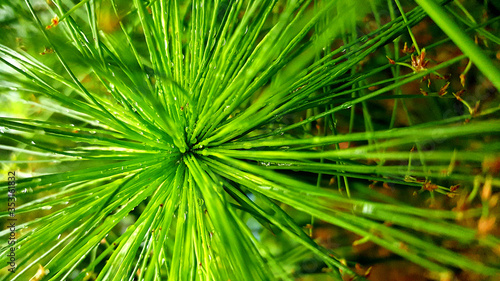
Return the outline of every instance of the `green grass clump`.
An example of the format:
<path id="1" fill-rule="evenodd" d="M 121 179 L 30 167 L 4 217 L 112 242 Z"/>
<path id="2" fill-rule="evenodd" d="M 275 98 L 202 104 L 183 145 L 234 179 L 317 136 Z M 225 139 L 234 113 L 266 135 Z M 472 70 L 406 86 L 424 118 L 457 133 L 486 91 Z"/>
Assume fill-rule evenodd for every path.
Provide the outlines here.
<path id="1" fill-rule="evenodd" d="M 368 279 L 368 267 L 378 263 L 355 251 L 361 245 L 388 252 L 391 259 L 405 259 L 434 279 L 450 280 L 457 273 L 485 279 L 500 274 L 500 240 L 495 220 L 499 213 L 497 191 L 500 186 L 499 106 L 500 71 L 498 67 L 500 17 L 477 17 L 481 9 L 459 1 L 417 0 L 418 6 L 398 1 L 226 0 L 163 1 L 59 0 L 42 4 L 29 0 L 0 4 L 2 10 L 16 15 L 1 22 L 6 31 L 0 42 L 2 101 L 11 107 L 2 109 L 0 120 L 3 173 L 17 171 L 17 215 L 16 273 L 1 269 L 0 280 L 68 280 L 291 280 L 308 277 L 337 280 Z M 412 30 L 428 22 L 427 14 L 443 30 L 431 29 L 427 41 Z M 1 229 L 0 263 L 6 266 L 9 229 Z M 328 226 L 336 245 L 328 246 L 316 230 Z M 319 267 L 311 273 L 299 265 L 313 260 Z M 2 202 L 7 206 L 7 180 L 0 185 Z M 8 211 L 1 208 L 0 217 L 7 226 Z M 442 59 L 439 53 L 455 53 Z"/>

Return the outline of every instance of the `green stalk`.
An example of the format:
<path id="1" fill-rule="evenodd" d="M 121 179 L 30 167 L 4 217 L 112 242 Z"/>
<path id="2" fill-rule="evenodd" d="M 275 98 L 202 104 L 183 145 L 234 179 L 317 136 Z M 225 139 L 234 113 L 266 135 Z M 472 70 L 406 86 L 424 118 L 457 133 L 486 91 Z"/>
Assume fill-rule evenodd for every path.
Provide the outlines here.
<path id="1" fill-rule="evenodd" d="M 415 0 L 425 11 L 430 17 L 451 39 L 472 61 L 493 84 L 498 89 L 500 89 L 500 70 L 483 52 L 465 33 L 448 15 L 446 11 L 437 3 L 433 0 Z"/>

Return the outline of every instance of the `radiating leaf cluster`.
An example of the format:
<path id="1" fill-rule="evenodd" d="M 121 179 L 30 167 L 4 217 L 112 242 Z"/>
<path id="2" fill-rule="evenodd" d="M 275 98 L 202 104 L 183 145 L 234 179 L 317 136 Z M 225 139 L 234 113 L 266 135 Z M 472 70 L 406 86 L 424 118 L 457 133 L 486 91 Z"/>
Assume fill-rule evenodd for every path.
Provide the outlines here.
<path id="1" fill-rule="evenodd" d="M 0 61 L 12 70 L 2 69 L 2 92 L 13 101 L 28 105 L 45 114 L 19 116 L 11 112 L 0 117 L 1 148 L 13 152 L 2 162 L 5 170 L 38 167 L 39 172 L 20 174 L 17 181 L 19 235 L 16 246 L 18 267 L 15 274 L 4 274 L 0 280 L 28 280 L 42 264 L 43 280 L 252 280 L 294 280 L 286 248 L 280 255 L 251 229 L 248 218 L 258 221 L 260 233 L 278 234 L 322 262 L 328 275 L 340 281 L 343 275 L 364 278 L 336 249 L 327 249 L 315 241 L 292 214 L 303 213 L 347 231 L 444 277 L 456 268 L 485 275 L 499 274 L 500 265 L 469 258 L 439 244 L 442 239 L 457 241 L 461 245 L 478 245 L 490 252 L 500 246 L 500 238 L 463 225 L 462 221 L 493 217 L 498 213 L 483 190 L 500 187 L 500 176 L 487 163 L 496 163 L 500 157 L 498 103 L 476 112 L 417 123 L 412 120 L 405 105 L 425 98 L 437 105 L 438 94 L 427 97 L 403 94 L 401 86 L 422 80 L 467 58 L 462 54 L 419 72 L 403 72 L 400 65 L 376 62 L 373 67 L 359 67 L 379 52 L 405 63 L 411 55 L 399 57 L 398 39 L 427 16 L 420 6 L 399 17 L 392 1 L 233 0 L 151 1 L 84 0 L 75 5 L 70 1 L 57 0 L 41 9 L 29 0 L 22 4 L 6 3 L 45 40 L 49 55 L 40 56 L 0 42 Z M 372 182 L 383 182 L 401 189 L 422 189 L 419 197 L 462 196 L 471 206 L 463 210 L 432 209 L 393 199 L 368 188 Z M 482 27 L 499 22 L 498 16 L 481 25 L 468 21 L 465 33 L 477 31 L 498 47 L 499 38 Z M 359 35 L 355 24 L 367 14 L 373 14 L 380 26 L 369 34 Z M 383 124 L 374 120 L 374 104 L 394 100 L 393 112 L 384 115 Z M 405 111 L 410 126 L 395 128 L 398 111 Z M 378 11 L 382 6 L 390 10 L 391 20 L 382 25 Z M 114 32 L 105 32 L 103 14 L 112 19 Z M 456 193 L 450 186 L 460 182 L 469 193 Z M 4 266 L 9 248 L 4 242 L 0 260 Z M 348 116 L 347 129 L 336 127 L 339 119 Z M 491 78 L 499 69 L 478 67 Z M 426 46 L 428 52 L 450 40 L 446 39 Z M 47 29 L 52 14 L 56 14 L 60 23 Z M 443 108 L 455 100 L 451 95 L 439 101 Z M 3 182 L 1 198 L 6 201 L 7 184 Z M 393 76 L 378 80 L 383 71 Z M 3 240 L 10 233 L 7 229 L 0 232 Z M 0 216 L 5 219 L 9 213 L 2 210 Z"/>

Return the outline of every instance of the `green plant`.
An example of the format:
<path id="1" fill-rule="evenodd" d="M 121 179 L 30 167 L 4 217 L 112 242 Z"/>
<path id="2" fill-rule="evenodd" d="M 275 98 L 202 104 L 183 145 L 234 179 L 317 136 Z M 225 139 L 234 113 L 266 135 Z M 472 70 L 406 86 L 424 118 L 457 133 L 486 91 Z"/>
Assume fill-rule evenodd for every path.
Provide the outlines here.
<path id="1" fill-rule="evenodd" d="M 84 0 L 75 5 L 70 1 L 55 0 L 39 11 L 27 0 L 23 4 L 5 3 L 18 14 L 22 26 L 36 26 L 46 43 L 34 38 L 31 46 L 46 47 L 42 57 L 34 50 L 10 46 L 6 38 L 0 48 L 0 61 L 16 72 L 2 68 L 2 89 L 11 103 L 22 101 L 43 111 L 20 116 L 4 115 L 0 119 L 2 147 L 14 153 L 3 155 L 4 170 L 30 171 L 34 174 L 17 178 L 18 209 L 17 271 L 10 274 L 5 267 L 2 280 L 43 280 L 292 280 L 294 266 L 305 257 L 319 260 L 330 278 L 365 278 L 341 249 L 323 247 L 310 237 L 319 219 L 355 235 L 357 241 L 343 241 L 344 246 L 374 243 L 446 280 L 458 269 L 490 277 L 500 272 L 500 265 L 494 257 L 500 246 L 499 237 L 488 233 L 498 213 L 496 188 L 500 187 L 498 134 L 500 130 L 498 97 L 481 99 L 482 108 L 469 105 L 478 97 L 461 97 L 458 84 L 443 83 L 444 73 L 468 57 L 491 82 L 493 90 L 500 88 L 498 64 L 489 59 L 498 48 L 500 39 L 484 27 L 498 29 L 499 16 L 480 24 L 466 19 L 458 25 L 449 17 L 437 19 L 448 11 L 456 19 L 465 9 L 460 2 L 418 0 L 419 6 L 404 14 L 400 1 L 302 1 L 298 0 L 218 1 L 141 1 L 125 2 Z M 410 28 L 426 19 L 426 11 L 450 37 L 421 47 Z M 445 45 L 451 39 L 466 53 L 429 66 L 425 54 Z M 372 185 L 376 182 L 417 193 L 413 198 L 393 198 Z M 356 23 L 369 12 L 378 26 L 368 34 L 360 35 Z M 416 50 L 400 57 L 400 36 L 410 36 Z M 468 35 L 477 31 L 491 46 L 483 52 Z M 463 248 L 473 246 L 486 252 L 480 258 L 467 258 Z M 401 86 L 424 87 L 433 79 L 423 94 L 406 94 Z M 6 241 L 1 250 L 1 261 L 4 266 L 10 248 Z M 383 25 L 379 10 L 387 8 L 391 19 Z M 7 182 L 3 183 L 1 198 L 7 203 Z M 444 248 L 445 241 L 454 241 L 460 246 Z M 390 101 L 394 101 L 392 110 L 382 109 Z M 466 109 L 464 113 L 452 111 L 453 106 Z M 106 22 L 116 32 L 104 31 Z M 1 218 L 9 217 L 9 211 L 2 211 Z M 0 232 L 5 239 L 9 230 Z"/>

